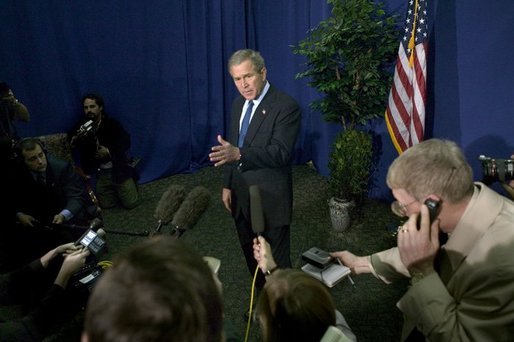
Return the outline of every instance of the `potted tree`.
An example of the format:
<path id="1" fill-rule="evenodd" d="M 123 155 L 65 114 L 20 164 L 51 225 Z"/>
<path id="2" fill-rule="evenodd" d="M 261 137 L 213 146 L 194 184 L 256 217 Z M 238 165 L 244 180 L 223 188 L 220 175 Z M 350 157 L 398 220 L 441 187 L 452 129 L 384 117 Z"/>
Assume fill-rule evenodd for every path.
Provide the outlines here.
<path id="1" fill-rule="evenodd" d="M 342 131 L 334 141 L 329 163 L 330 176 L 329 177 L 333 198 L 330 203 L 348 208 L 348 203 L 360 203 L 367 195 L 373 152 L 371 133 L 365 129 L 372 120 L 383 116 L 392 79 L 392 68 L 395 58 L 399 40 L 399 31 L 396 25 L 397 16 L 387 14 L 383 8 L 383 4 L 370 0 L 327 0 L 332 7 L 332 15 L 317 26 L 309 31 L 307 37 L 293 47 L 293 53 L 307 57 L 306 69 L 296 75 L 296 78 L 309 78 L 308 84 L 320 92 L 321 97 L 310 104 L 311 108 L 322 113 L 326 121 L 341 123 Z M 344 225 L 349 226 L 349 217 L 341 220 L 335 219 Z M 333 227 L 341 231 L 347 227 Z"/>

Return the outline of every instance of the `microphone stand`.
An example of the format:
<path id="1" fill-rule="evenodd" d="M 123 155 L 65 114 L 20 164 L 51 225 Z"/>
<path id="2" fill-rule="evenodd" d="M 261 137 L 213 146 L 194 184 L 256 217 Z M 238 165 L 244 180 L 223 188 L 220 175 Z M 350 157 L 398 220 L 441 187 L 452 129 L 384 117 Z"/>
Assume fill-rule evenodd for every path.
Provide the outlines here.
<path id="1" fill-rule="evenodd" d="M 146 230 L 140 232 L 126 231 L 114 230 L 102 228 L 104 229 L 106 233 L 121 235 L 134 236 L 141 236 L 146 237 L 150 235 L 150 232 Z"/>
<path id="2" fill-rule="evenodd" d="M 150 235 L 150 232 L 146 230 L 140 232 L 128 231 L 114 230 L 105 228 L 105 226 L 99 226 L 96 228 L 101 228 L 107 233 L 119 235 L 136 236 L 141 236 L 146 237 Z M 72 224 L 52 224 L 51 226 L 43 225 L 43 227 L 50 230 L 54 230 L 55 228 L 60 229 L 65 229 L 69 228 L 86 230 L 92 228 L 89 226 L 84 226 Z"/>

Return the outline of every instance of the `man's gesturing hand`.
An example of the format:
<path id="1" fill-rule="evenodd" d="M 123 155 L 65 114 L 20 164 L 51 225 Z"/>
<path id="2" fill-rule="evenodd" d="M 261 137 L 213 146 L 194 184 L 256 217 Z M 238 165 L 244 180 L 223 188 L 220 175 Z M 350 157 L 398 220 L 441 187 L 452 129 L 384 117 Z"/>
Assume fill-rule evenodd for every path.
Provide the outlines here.
<path id="1" fill-rule="evenodd" d="M 218 167 L 224 164 L 239 160 L 240 158 L 240 153 L 239 148 L 234 146 L 227 141 L 222 138 L 221 135 L 217 135 L 217 139 L 220 145 L 213 146 L 211 149 L 213 152 L 209 154 L 210 161 L 215 163 L 214 166 Z"/>

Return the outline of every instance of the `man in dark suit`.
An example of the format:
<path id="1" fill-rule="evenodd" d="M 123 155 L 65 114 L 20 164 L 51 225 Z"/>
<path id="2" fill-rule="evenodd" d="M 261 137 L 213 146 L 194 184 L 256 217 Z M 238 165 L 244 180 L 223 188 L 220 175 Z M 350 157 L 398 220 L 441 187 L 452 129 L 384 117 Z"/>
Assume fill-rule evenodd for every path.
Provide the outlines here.
<path id="1" fill-rule="evenodd" d="M 70 163 L 56 158 L 46 153 L 40 141 L 36 138 L 26 138 L 21 140 L 16 144 L 15 149 L 18 161 L 12 187 L 14 213 L 18 224 L 14 228 L 6 231 L 6 248 L 13 250 L 9 253 L 1 253 L 9 256 L 9 261 L 5 261 L 11 268 L 30 261 L 56 245 L 77 239 L 97 213 L 93 204 L 85 191 L 85 186 L 83 180 L 74 170 Z M 23 253 L 17 251 L 23 246 Z"/>
<path id="2" fill-rule="evenodd" d="M 267 72 L 262 56 L 256 51 L 247 49 L 237 51 L 232 55 L 228 63 L 228 69 L 241 96 L 235 99 L 232 106 L 231 126 L 228 141 L 218 136 L 219 145 L 213 147 L 209 158 L 217 167 L 225 165 L 222 200 L 226 208 L 234 218 L 239 238 L 250 273 L 254 273 L 257 265 L 253 255 L 252 242 L 255 235 L 252 230 L 250 212 L 249 187 L 256 184 L 259 188 L 264 215 L 265 229 L 263 235 L 272 247 L 278 266 L 282 268 L 291 267 L 290 254 L 290 226 L 292 215 L 292 174 L 291 165 L 294 148 L 300 125 L 301 114 L 299 106 L 294 99 L 270 85 L 266 78 Z M 262 288 L 265 281 L 260 271 L 256 283 L 256 288 Z"/>

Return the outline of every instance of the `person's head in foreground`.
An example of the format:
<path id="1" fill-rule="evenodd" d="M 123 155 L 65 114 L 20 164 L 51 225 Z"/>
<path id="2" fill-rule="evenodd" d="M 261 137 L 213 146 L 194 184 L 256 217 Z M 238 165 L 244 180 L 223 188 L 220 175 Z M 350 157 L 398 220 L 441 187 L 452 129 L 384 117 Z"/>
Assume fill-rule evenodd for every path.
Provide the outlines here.
<path id="1" fill-rule="evenodd" d="M 213 273 L 197 252 L 180 241 L 168 236 L 159 236 L 147 240 L 134 246 L 116 258 L 112 267 L 108 269 L 95 286 L 87 306 L 84 331 L 81 341 L 192 341 L 222 341 L 222 303 L 221 294 L 214 280 Z"/>
<path id="2" fill-rule="evenodd" d="M 300 270 L 291 269 L 277 270 L 268 278 L 259 298 L 256 309 L 256 314 L 261 326 L 262 335 L 265 342 L 280 341 L 320 341 L 329 326 L 336 324 L 336 311 L 334 302 L 327 288 L 317 280 Z"/>

